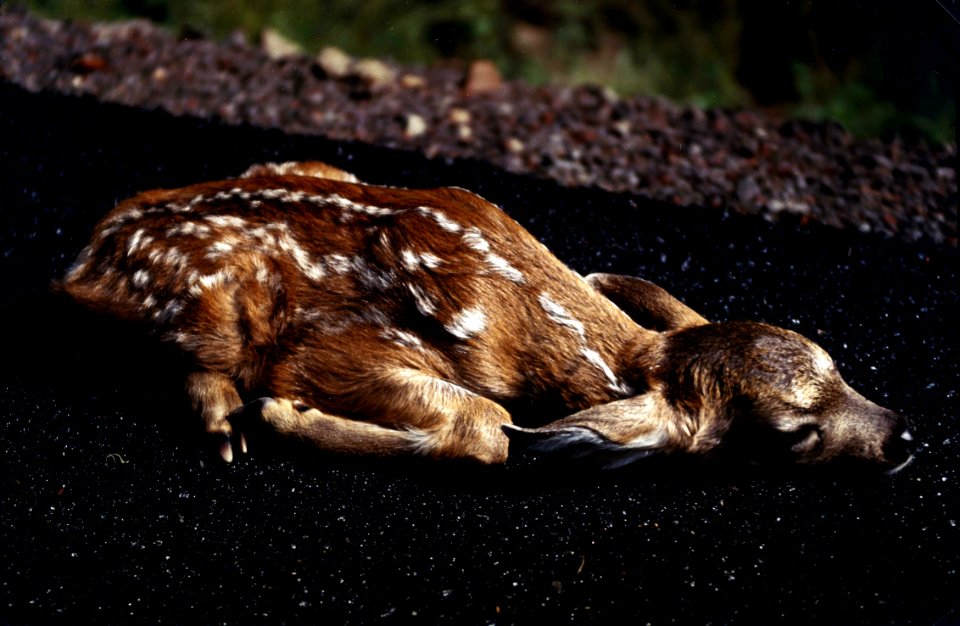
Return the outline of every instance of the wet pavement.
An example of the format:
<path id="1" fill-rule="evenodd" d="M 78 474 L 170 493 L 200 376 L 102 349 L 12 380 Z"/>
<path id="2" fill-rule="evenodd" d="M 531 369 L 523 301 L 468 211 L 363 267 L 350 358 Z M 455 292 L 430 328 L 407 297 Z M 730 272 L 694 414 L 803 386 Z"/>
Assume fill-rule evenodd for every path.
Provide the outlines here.
<path id="1" fill-rule="evenodd" d="M 957 253 L 953 250 L 913 245 L 786 220 L 777 224 L 716 210 L 683 209 L 626 195 L 571 189 L 507 173 L 477 162 L 428 160 L 410 153 L 191 120 L 0 85 L 0 202 L 5 357 L 0 368 L 0 436 L 6 447 L 0 466 L 0 623 L 497 623 L 607 623 L 625 615 L 631 623 L 724 623 L 949 624 L 960 622 L 960 535 Z M 411 186 L 459 185 L 481 193 L 507 210 L 576 270 L 636 274 L 655 280 L 712 319 L 759 319 L 800 331 L 828 348 L 848 381 L 870 398 L 911 417 L 922 449 L 914 463 L 895 477 L 852 475 L 842 470 L 777 473 L 673 459 L 643 462 L 619 472 L 547 465 L 521 455 L 496 470 L 334 459 L 275 442 L 253 442 L 253 455 L 229 467 L 216 462 L 191 423 L 167 356 L 118 327 L 77 311 L 47 289 L 84 246 L 95 221 L 117 201 L 145 188 L 181 185 L 240 173 L 252 162 L 306 158 L 327 160 L 375 183 Z"/>

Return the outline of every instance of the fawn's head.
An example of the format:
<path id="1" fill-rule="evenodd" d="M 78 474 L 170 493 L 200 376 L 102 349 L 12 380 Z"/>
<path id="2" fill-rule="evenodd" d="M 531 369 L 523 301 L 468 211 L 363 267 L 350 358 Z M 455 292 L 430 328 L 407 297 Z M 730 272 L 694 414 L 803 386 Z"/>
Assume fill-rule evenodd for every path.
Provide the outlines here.
<path id="1" fill-rule="evenodd" d="M 809 463 L 844 459 L 866 461 L 893 469 L 905 464 L 912 455 L 912 439 L 904 418 L 864 398 L 843 380 L 830 356 L 819 346 L 795 332 L 756 322 L 729 322 L 696 326 L 667 333 L 653 378 L 668 404 L 687 419 L 693 416 L 699 427 L 692 451 L 732 452 L 748 458 Z"/>
<path id="2" fill-rule="evenodd" d="M 615 466 L 660 450 L 709 455 L 734 455 L 743 459 L 771 462 L 816 463 L 843 459 L 869 463 L 894 472 L 912 459 L 913 443 L 905 418 L 864 398 L 845 383 L 829 355 L 817 344 L 794 332 L 758 322 L 709 322 L 655 285 L 628 277 L 595 275 L 588 278 L 595 287 L 652 332 L 625 364 L 638 395 L 588 409 L 538 429 L 512 429 L 507 433 L 539 450 L 565 449 L 576 454 L 604 456 Z"/>

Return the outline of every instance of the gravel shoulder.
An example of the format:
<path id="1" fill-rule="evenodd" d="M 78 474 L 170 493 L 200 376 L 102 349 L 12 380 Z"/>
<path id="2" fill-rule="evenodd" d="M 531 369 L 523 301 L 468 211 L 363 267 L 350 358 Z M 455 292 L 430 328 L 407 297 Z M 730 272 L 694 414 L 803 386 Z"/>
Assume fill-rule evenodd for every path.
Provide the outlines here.
<path id="1" fill-rule="evenodd" d="M 503 81 L 488 63 L 426 68 L 404 67 L 373 59 L 354 59 L 330 48 L 314 58 L 293 51 L 252 45 L 239 35 L 222 42 L 179 37 L 145 21 L 97 24 L 43 20 L 17 10 L 1 10 L 0 15 L 0 78 L 30 90 L 92 95 L 104 101 L 304 134 L 419 151 L 429 157 L 480 159 L 512 172 L 550 178 L 568 186 L 598 187 L 684 206 L 715 207 L 777 219 L 786 216 L 803 224 L 812 221 L 905 240 L 957 247 L 957 204 L 956 145 L 932 146 L 855 139 L 837 124 L 795 120 L 779 121 L 757 111 L 694 108 L 654 97 L 622 97 L 597 87 L 534 87 L 521 82 Z"/>

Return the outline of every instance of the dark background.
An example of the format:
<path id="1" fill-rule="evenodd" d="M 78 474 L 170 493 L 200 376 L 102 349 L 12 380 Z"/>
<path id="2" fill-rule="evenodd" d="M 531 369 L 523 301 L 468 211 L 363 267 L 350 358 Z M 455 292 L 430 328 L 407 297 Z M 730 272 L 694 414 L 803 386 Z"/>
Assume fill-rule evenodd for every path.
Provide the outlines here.
<path id="1" fill-rule="evenodd" d="M 598 623 L 628 616 L 636 623 L 751 623 L 950 624 L 960 622 L 960 490 L 958 484 L 957 252 L 909 245 L 827 228 L 644 203 L 636 197 L 557 187 L 468 162 L 432 162 L 412 154 L 203 122 L 1 86 L 0 96 L 0 191 L 3 342 L 0 489 L 0 623 L 498 623 Z M 848 381 L 870 398 L 911 417 L 922 446 L 914 465 L 892 478 L 825 472 L 777 473 L 699 464 L 685 459 L 655 461 L 614 472 L 545 465 L 521 454 L 504 467 L 481 471 L 432 464 L 384 464 L 326 458 L 291 446 L 254 440 L 252 456 L 229 467 L 216 462 L 192 423 L 164 355 L 118 326 L 89 317 L 49 293 L 49 284 L 73 261 L 98 218 L 118 201 L 141 189 L 185 184 L 238 173 L 255 161 L 302 158 L 328 160 L 372 182 L 413 186 L 460 184 L 500 204 L 576 270 L 635 273 L 656 281 L 712 319 L 759 318 L 814 337 L 834 356 Z"/>

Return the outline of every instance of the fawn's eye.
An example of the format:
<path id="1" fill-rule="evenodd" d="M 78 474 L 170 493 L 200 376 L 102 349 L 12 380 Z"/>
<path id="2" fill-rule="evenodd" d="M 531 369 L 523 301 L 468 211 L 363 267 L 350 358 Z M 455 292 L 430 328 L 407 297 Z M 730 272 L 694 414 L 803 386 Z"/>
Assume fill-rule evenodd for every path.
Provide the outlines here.
<path id="1" fill-rule="evenodd" d="M 811 451 L 821 444 L 822 440 L 822 434 L 819 426 L 812 424 L 807 424 L 790 433 L 790 448 L 792 452 L 803 453 Z"/>

